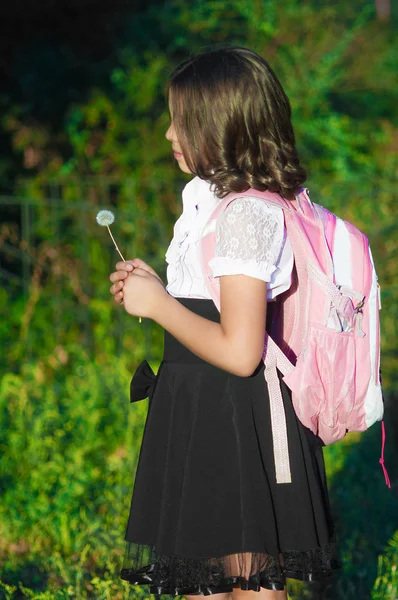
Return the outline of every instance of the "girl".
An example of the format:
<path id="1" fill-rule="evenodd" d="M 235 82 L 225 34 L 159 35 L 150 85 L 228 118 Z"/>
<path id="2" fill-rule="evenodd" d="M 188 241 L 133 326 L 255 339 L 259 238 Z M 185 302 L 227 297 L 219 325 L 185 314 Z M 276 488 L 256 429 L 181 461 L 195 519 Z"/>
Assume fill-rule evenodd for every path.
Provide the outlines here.
<path id="1" fill-rule="evenodd" d="M 328 496 L 321 441 L 299 422 L 292 407 L 290 391 L 281 379 L 286 414 L 292 479 L 290 484 L 277 484 L 275 478 L 269 402 L 262 358 L 268 304 L 290 288 L 294 264 L 292 248 L 286 234 L 282 210 L 250 197 L 238 198 L 228 206 L 217 225 L 215 256 L 210 262 L 214 276 L 220 277 L 221 309 L 219 314 L 205 286 L 199 262 L 199 244 L 202 230 L 217 201 L 231 191 L 271 190 L 294 202 L 297 190 L 307 178 L 297 156 L 289 101 L 268 63 L 249 49 L 228 46 L 211 48 L 183 62 L 172 74 L 168 86 L 171 123 L 166 135 L 181 170 L 195 176 L 182 190 L 183 211 L 174 228 L 174 236 L 166 253 L 168 283 L 166 289 L 157 273 L 140 259 L 118 263 L 110 277 L 114 298 L 129 314 L 153 319 L 165 329 L 164 354 L 152 393 L 142 442 L 126 536 L 127 552 L 121 576 L 136 585 L 150 585 L 150 593 L 180 595 L 214 594 L 221 600 L 243 600 L 249 597 L 286 600 L 286 578 L 314 581 L 329 575 L 340 566 Z"/>

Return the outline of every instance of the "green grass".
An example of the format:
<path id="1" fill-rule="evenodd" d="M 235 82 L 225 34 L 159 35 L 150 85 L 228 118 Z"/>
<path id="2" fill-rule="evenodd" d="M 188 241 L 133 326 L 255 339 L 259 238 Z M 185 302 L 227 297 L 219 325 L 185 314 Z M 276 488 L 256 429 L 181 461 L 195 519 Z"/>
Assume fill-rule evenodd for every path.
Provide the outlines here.
<path id="1" fill-rule="evenodd" d="M 93 363 L 79 350 L 71 348 L 67 364 L 52 360 L 24 365 L 21 374 L 8 374 L 3 377 L 0 390 L 1 455 L 0 556 L 2 571 L 2 588 L 0 598 L 127 598 L 129 588 L 117 578 L 124 549 L 123 537 L 133 484 L 140 441 L 147 410 L 147 400 L 129 405 L 128 385 L 131 374 L 122 359 L 97 364 Z"/>

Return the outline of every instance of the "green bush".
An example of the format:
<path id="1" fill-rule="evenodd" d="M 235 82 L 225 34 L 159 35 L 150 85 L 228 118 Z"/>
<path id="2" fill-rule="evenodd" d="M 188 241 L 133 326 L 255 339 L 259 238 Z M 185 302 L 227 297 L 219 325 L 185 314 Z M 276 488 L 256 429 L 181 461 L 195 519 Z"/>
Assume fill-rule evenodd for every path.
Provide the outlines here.
<path id="1" fill-rule="evenodd" d="M 378 570 L 378 576 L 375 583 L 372 596 L 372 600 L 396 600 L 398 597 L 398 531 L 397 531 L 387 546 L 385 555 L 379 555 Z"/>
<path id="2" fill-rule="evenodd" d="M 70 348 L 68 353 L 24 365 L 19 374 L 9 373 L 3 377 L 0 388 L 0 441 L 1 453 L 0 470 L 1 492 L 0 518 L 1 538 L 0 555 L 3 561 L 3 581 L 41 588 L 42 582 L 49 579 L 75 588 L 86 587 L 88 596 L 106 598 L 112 582 L 109 574 L 116 574 L 124 547 L 123 536 L 133 487 L 134 477 L 147 409 L 147 400 L 130 405 L 128 391 L 131 374 L 125 360 L 114 358 L 100 364 L 91 361 L 80 348 Z M 102 595 L 89 595 L 90 585 Z M 118 582 L 118 594 L 126 586 Z"/>

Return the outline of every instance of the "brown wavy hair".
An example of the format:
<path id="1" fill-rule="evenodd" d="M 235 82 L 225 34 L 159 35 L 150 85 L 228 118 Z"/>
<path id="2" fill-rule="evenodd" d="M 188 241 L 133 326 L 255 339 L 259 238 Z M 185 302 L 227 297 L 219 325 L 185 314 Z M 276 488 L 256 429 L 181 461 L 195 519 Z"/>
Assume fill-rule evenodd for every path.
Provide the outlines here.
<path id="1" fill-rule="evenodd" d="M 288 199 L 293 200 L 298 188 L 306 181 L 306 171 L 301 167 L 295 144 L 295 137 L 291 121 L 291 108 L 290 103 L 279 81 L 265 59 L 247 48 L 227 45 L 208 48 L 182 62 L 170 75 L 166 88 L 176 134 L 187 165 L 193 174 L 212 182 L 216 194 L 220 199 L 232 192 L 241 192 L 251 188 L 276 192 Z"/>

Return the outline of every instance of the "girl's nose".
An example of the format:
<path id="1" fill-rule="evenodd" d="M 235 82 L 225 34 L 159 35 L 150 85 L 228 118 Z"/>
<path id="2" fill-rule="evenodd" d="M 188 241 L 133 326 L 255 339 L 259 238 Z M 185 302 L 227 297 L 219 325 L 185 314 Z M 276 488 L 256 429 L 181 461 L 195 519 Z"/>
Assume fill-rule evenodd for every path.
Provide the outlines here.
<path id="1" fill-rule="evenodd" d="M 172 124 L 171 124 L 167 130 L 165 136 L 167 140 L 171 142 L 176 141 L 174 128 Z"/>

